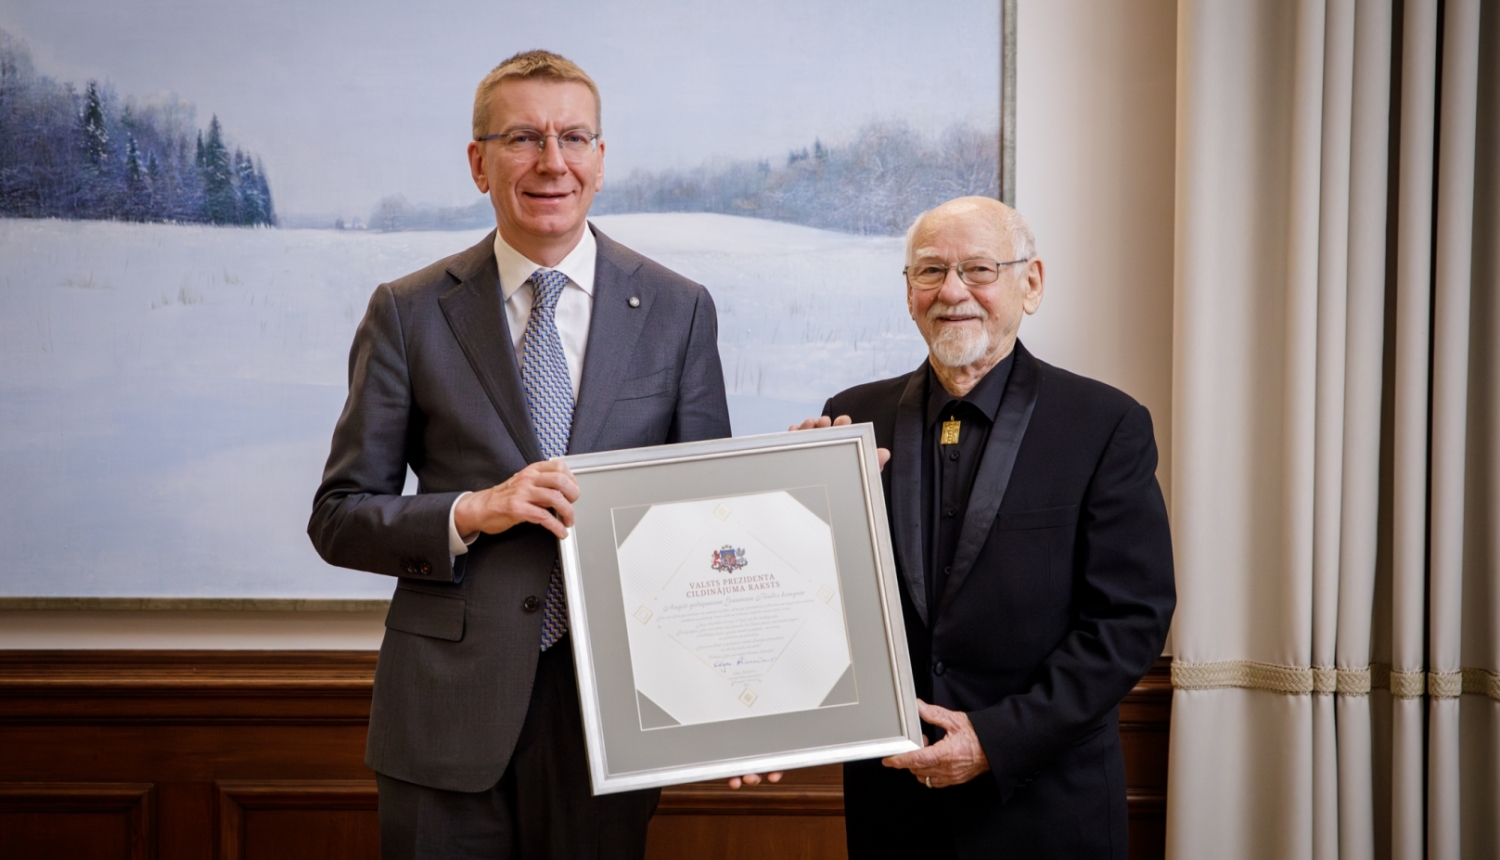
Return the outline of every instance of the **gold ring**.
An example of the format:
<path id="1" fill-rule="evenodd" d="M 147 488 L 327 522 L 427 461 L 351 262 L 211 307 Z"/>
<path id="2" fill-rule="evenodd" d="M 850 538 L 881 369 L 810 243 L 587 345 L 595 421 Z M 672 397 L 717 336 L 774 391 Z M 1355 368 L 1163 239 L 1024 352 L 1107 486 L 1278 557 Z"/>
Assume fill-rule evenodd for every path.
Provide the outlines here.
<path id="1" fill-rule="evenodd" d="M 930 789 L 932 788 L 931 781 L 931 777 L 929 776 L 925 778 L 926 787 Z"/>

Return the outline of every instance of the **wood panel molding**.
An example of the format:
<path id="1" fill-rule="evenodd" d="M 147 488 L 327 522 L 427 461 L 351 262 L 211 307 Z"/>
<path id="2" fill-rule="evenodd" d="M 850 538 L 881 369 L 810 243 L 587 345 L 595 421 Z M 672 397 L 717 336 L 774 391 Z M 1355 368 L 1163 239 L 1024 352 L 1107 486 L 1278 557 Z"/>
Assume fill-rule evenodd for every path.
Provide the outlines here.
<path id="1" fill-rule="evenodd" d="M 280 652 L 275 651 L 142 651 L 0 650 L 0 696 L 48 694 L 135 696 L 145 692 L 151 695 L 174 694 L 216 695 L 232 692 L 251 693 L 368 691 L 372 689 L 377 652 L 362 651 Z"/>
<path id="2" fill-rule="evenodd" d="M 1165 817 L 1167 800 L 1165 790 L 1154 790 L 1128 789 L 1127 794 L 1127 799 L 1129 806 L 1129 812 L 1132 819 L 1139 817 Z"/>
<path id="3" fill-rule="evenodd" d="M 663 789 L 656 815 L 795 815 L 842 816 L 844 808 L 841 784 L 764 785 L 733 790 L 721 781 L 668 787 Z M 834 765 L 832 775 L 836 778 L 839 773 Z"/>
<path id="4" fill-rule="evenodd" d="M 46 815 L 89 814 L 111 814 L 123 816 L 125 825 L 125 841 L 120 854 L 130 860 L 154 860 L 156 855 L 155 824 L 155 786 L 149 783 L 71 782 L 0 782 L 0 815 L 23 813 L 40 813 Z M 12 856 L 8 851 L 0 851 L 3 855 Z"/>
<path id="5" fill-rule="evenodd" d="M 696 783 L 663 788 L 656 815 L 795 815 L 842 816 L 844 811 L 842 787 L 837 784 L 822 785 L 764 786 L 734 790 L 721 783 Z M 1166 791 L 1133 788 L 1126 791 L 1130 818 L 1164 817 L 1166 808 Z"/>
<path id="6" fill-rule="evenodd" d="M 363 725 L 367 723 L 377 652 L 169 651 L 0 651 L 0 724 L 33 724 L 84 723 L 92 725 L 230 722 L 234 723 Z"/>
<path id="7" fill-rule="evenodd" d="M 247 860 L 246 843 L 247 836 L 246 813 L 252 810 L 271 811 L 302 810 L 375 812 L 377 808 L 377 787 L 374 779 L 362 780 L 216 780 L 216 804 L 217 860 Z"/>

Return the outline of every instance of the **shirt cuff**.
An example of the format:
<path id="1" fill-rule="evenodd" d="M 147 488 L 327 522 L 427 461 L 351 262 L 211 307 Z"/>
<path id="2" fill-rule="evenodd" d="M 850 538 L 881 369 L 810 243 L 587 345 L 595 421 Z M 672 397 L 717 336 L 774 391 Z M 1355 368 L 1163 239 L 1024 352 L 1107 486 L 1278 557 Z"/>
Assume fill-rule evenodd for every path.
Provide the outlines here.
<path id="1" fill-rule="evenodd" d="M 456 497 L 453 504 L 450 508 L 448 519 L 448 527 L 450 555 L 454 557 L 466 554 L 469 546 L 479 537 L 478 531 L 466 537 L 460 535 L 457 529 L 455 518 L 456 507 L 459 501 L 472 493 L 464 492 Z"/>

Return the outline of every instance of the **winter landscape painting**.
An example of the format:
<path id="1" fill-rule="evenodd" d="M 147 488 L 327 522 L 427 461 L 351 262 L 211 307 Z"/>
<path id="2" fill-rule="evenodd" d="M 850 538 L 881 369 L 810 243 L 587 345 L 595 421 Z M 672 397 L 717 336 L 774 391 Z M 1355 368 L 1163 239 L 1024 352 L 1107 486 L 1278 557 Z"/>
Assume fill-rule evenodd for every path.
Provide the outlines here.
<path id="1" fill-rule="evenodd" d="M 960 0 L 937 9 L 887 0 L 857 4 L 581 0 L 540 5 L 456 0 L 420 8 L 389 2 L 182 4 L 160 0 L 0 1 L 0 487 L 0 541 L 9 551 L 0 596 L 361 598 L 388 596 L 394 582 L 325 566 L 305 538 L 306 521 L 344 395 L 348 344 L 374 286 L 475 244 L 494 226 L 493 213 L 471 184 L 464 154 L 474 84 L 495 64 L 516 51 L 543 46 L 577 60 L 601 85 L 607 175 L 591 219 L 603 233 L 708 286 L 718 304 L 721 354 L 736 435 L 783 430 L 847 386 L 909 371 L 925 353 L 903 303 L 903 231 L 918 212 L 955 195 L 1000 193 L 1000 2 Z"/>

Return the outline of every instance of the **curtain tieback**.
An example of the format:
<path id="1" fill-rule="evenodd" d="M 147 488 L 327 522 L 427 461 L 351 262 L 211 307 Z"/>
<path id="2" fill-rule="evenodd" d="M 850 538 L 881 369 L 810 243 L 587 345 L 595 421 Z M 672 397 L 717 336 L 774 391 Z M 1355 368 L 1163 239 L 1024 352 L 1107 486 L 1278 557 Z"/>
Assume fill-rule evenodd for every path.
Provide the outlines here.
<path id="1" fill-rule="evenodd" d="M 1375 689 L 1386 689 L 1396 698 L 1457 698 L 1464 694 L 1485 696 L 1500 701 L 1500 673 L 1471 667 L 1454 672 L 1395 669 L 1388 664 L 1376 663 L 1360 668 L 1295 666 L 1243 660 L 1194 663 L 1175 659 L 1170 672 L 1174 689 L 1194 690 L 1230 688 L 1256 689 L 1298 695 L 1313 694 L 1366 695 Z"/>

